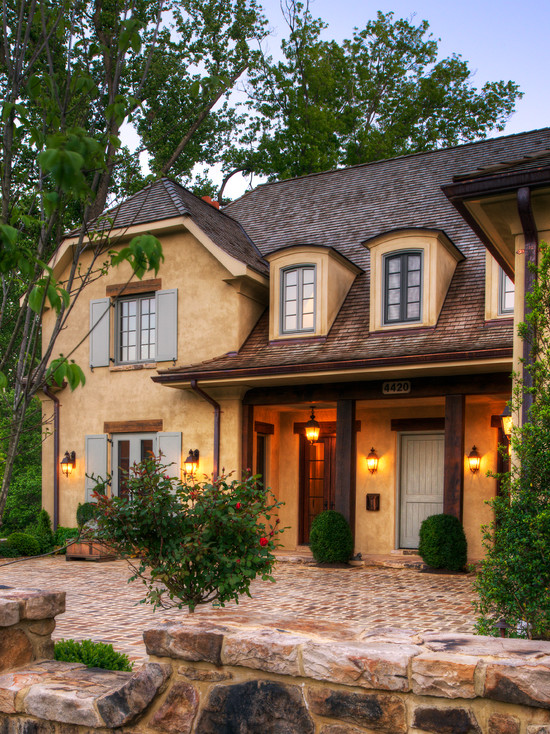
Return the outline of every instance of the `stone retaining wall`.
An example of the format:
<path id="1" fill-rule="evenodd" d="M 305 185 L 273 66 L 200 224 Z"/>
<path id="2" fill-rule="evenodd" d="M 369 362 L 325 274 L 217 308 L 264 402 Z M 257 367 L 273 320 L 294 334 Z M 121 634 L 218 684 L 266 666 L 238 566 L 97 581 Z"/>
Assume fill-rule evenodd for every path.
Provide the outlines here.
<path id="1" fill-rule="evenodd" d="M 302 621 L 256 626 L 232 613 L 215 617 L 200 613 L 176 623 L 161 623 L 143 633 L 150 661 L 134 673 L 101 671 L 74 664 L 36 660 L 0 674 L 0 734 L 80 734 L 118 729 L 132 734 L 422 734 L 550 734 L 550 643 L 477 637 L 469 635 L 420 635 L 397 629 L 359 630 L 340 626 L 322 630 Z M 0 604 L 17 601 L 20 617 L 13 611 L 11 630 L 24 630 L 36 657 L 49 648 L 43 641 L 50 635 L 31 630 L 37 619 L 27 614 L 33 604 L 45 607 L 60 595 L 20 596 L 13 589 L 9 600 L 0 589 Z M 55 611 L 51 605 L 42 621 L 51 620 Z"/>

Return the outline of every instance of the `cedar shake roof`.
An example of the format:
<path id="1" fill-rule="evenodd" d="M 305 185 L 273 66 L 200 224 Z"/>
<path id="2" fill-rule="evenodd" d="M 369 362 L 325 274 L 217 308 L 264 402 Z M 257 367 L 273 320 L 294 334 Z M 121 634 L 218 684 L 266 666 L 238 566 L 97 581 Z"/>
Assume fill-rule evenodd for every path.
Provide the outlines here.
<path id="1" fill-rule="evenodd" d="M 365 271 L 355 280 L 327 337 L 269 342 L 267 312 L 263 315 L 238 353 L 225 355 L 201 364 L 162 370 L 158 382 L 176 372 L 181 378 L 227 376 L 243 370 L 253 373 L 277 367 L 308 370 L 329 369 L 335 364 L 348 369 L 368 363 L 398 364 L 410 358 L 422 361 L 447 361 L 486 357 L 512 357 L 512 319 L 485 321 L 485 248 L 443 193 L 441 187 L 452 182 L 454 176 L 511 161 L 537 164 L 535 159 L 524 161 L 527 155 L 550 150 L 550 128 L 540 130 L 429 152 L 369 163 L 259 186 L 227 207 L 225 211 L 240 222 L 263 254 L 299 242 L 333 247 Z M 370 253 L 364 242 L 386 232 L 406 228 L 441 229 L 466 257 L 458 264 L 437 324 L 434 328 L 406 329 L 369 333 Z"/>
<path id="2" fill-rule="evenodd" d="M 122 228 L 188 215 L 206 235 L 224 251 L 262 274 L 267 274 L 269 268 L 258 249 L 243 229 L 241 225 L 230 216 L 196 196 L 179 184 L 166 178 L 156 181 L 115 207 L 103 213 L 96 221 L 95 226 L 101 229 Z"/>

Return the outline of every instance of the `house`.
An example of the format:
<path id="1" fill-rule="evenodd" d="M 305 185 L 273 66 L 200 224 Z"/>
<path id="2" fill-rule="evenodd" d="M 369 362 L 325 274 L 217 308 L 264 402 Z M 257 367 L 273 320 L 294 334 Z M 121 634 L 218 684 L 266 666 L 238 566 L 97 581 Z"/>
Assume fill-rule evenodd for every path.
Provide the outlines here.
<path id="1" fill-rule="evenodd" d="M 550 128 L 261 185 L 220 211 L 168 179 L 161 179 L 118 206 L 110 215 L 119 243 L 139 232 L 153 232 L 162 242 L 165 260 L 157 276 L 127 283 L 130 269 L 121 265 L 89 285 L 55 351 L 66 352 L 92 330 L 73 356 L 86 372 L 86 385 L 72 393 L 65 389 L 52 398 L 59 403 L 58 454 L 51 436 L 44 444 L 43 503 L 61 525 L 72 525 L 78 503 L 90 498 L 93 485 L 87 475 L 112 473 L 112 493 L 124 492 L 124 471 L 150 451 L 162 451 L 177 476 L 189 451 L 198 452 L 199 474 L 250 468 L 261 475 L 284 505 L 279 512 L 289 550 L 308 543 L 311 520 L 325 508 L 335 508 L 347 517 L 354 532 L 356 553 L 381 555 L 417 547 L 421 519 L 444 510 L 461 518 L 468 539 L 470 559 L 482 556 L 480 525 L 491 518 L 486 501 L 498 492 L 497 481 L 486 474 L 503 468 L 496 446 L 504 440 L 499 417 L 510 395 L 514 334 L 513 241 L 502 233 L 502 210 L 494 206 L 492 227 L 509 249 L 502 250 L 467 217 L 454 189 L 460 177 L 468 183 L 507 161 L 531 162 L 550 150 Z M 69 236 L 62 244 L 53 263 L 60 277 L 71 261 L 74 242 Z M 73 472 L 54 481 L 63 452 L 76 452 Z M 306 437 L 307 423 L 318 423 L 319 439 L 312 443 Z M 51 398 L 44 396 L 44 412 L 51 415 Z M 51 316 L 44 314 L 46 335 Z"/>

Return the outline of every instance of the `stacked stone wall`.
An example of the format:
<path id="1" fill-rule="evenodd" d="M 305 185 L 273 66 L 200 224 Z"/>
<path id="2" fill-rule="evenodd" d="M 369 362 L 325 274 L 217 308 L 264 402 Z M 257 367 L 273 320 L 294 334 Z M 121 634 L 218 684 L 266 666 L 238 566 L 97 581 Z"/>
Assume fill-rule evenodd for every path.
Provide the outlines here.
<path id="1" fill-rule="evenodd" d="M 321 632 L 308 625 L 256 626 L 229 614 L 232 621 L 226 624 L 202 614 L 174 623 L 161 623 L 143 633 L 150 661 L 133 673 L 102 671 L 78 665 L 38 659 L 50 649 L 45 630 L 51 628 L 55 598 L 61 610 L 61 596 L 36 593 L 32 604 L 26 591 L 21 597 L 11 626 L 4 624 L 3 629 L 23 630 L 35 657 L 9 669 L 8 657 L 0 675 L 0 734 L 86 734 L 116 730 L 130 734 L 374 734 L 550 734 L 550 643 L 476 637 L 469 635 L 419 635 L 405 630 L 383 629 L 350 633 L 340 626 Z M 25 616 L 33 605 L 48 612 L 43 620 Z M 15 591 L 8 600 L 0 590 L 0 604 L 17 601 Z M 42 620 L 41 634 L 31 628 Z"/>

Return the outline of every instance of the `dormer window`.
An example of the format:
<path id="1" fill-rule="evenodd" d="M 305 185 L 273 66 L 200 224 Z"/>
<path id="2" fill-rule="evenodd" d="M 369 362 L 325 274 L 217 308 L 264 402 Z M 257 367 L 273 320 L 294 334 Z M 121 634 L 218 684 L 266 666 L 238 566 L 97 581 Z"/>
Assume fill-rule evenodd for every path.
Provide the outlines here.
<path id="1" fill-rule="evenodd" d="M 298 267 L 287 268 L 282 271 L 281 291 L 282 319 L 282 333 L 305 332 L 313 332 L 315 328 L 315 279 L 316 271 L 314 265 L 302 265 Z"/>
<path id="2" fill-rule="evenodd" d="M 513 315 L 514 311 L 514 301 L 515 289 L 514 284 L 501 267 L 499 269 L 499 315 Z"/>
<path id="3" fill-rule="evenodd" d="M 389 254 L 384 257 L 384 324 L 416 322 L 421 321 L 422 289 L 422 251 L 402 252 L 395 254 Z"/>

